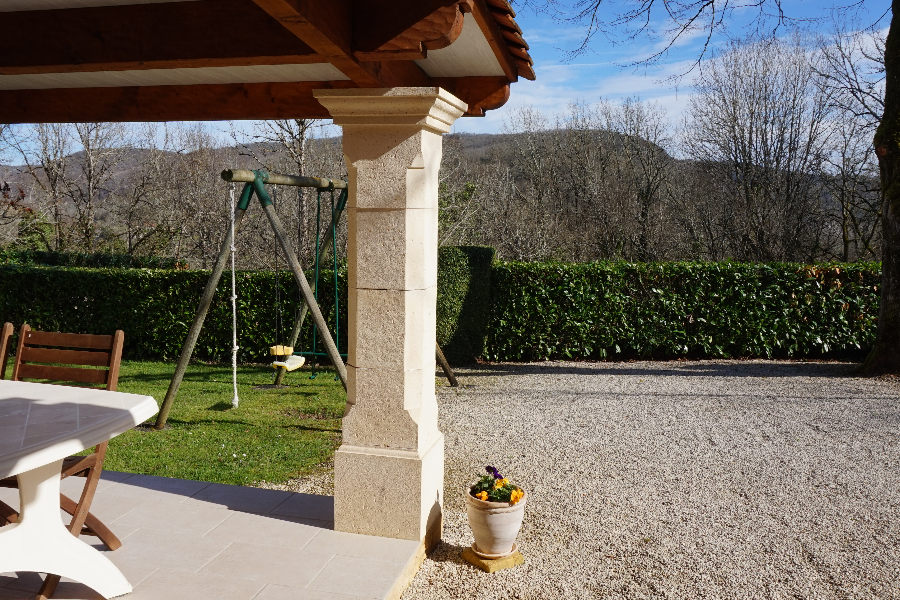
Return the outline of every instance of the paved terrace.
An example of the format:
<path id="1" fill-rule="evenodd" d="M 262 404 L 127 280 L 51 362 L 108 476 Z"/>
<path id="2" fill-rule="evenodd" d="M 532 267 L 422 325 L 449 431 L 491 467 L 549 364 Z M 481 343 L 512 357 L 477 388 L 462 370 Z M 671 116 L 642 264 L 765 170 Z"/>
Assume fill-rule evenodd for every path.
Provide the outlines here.
<path id="1" fill-rule="evenodd" d="M 413 573 L 417 563 L 418 542 L 357 535 L 333 531 L 333 497 L 105 471 L 91 509 L 124 541 L 120 550 L 104 553 L 117 565 L 135 588 L 127 600 L 195 600 L 199 598 L 221 600 L 330 600 L 396 599 Z M 19 600 L 33 597 L 42 582 L 37 574 L 0 574 L 0 600 Z M 53 600 L 98 600 L 102 597 L 83 585 L 63 579 Z M 17 491 L 2 489 L 0 497 L 11 506 L 18 506 Z M 84 480 L 63 480 L 62 489 L 72 494 Z M 102 549 L 96 538 L 83 536 L 84 540 Z"/>

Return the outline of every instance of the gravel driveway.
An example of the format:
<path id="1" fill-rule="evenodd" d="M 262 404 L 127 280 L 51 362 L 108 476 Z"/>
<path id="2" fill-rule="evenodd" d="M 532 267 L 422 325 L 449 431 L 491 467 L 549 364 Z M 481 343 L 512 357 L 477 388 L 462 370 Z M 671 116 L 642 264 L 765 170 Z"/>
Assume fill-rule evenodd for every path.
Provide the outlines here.
<path id="1" fill-rule="evenodd" d="M 473 600 L 584 598 L 900 598 L 900 383 L 896 380 L 854 378 L 851 364 L 756 361 L 553 363 L 487 366 L 459 373 L 463 389 L 439 388 L 441 427 L 446 437 L 445 539 L 426 561 L 402 600 L 455 598 Z M 526 564 L 491 576 L 460 560 L 460 550 L 472 543 L 461 494 L 485 464 L 492 464 L 529 492 L 525 523 L 518 539 Z"/>

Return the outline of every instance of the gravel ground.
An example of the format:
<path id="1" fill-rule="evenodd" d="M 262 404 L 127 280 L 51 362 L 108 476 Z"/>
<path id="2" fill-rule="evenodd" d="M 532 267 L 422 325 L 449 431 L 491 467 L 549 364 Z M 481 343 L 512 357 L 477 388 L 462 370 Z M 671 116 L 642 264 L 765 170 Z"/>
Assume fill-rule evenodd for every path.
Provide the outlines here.
<path id="1" fill-rule="evenodd" d="M 900 598 L 900 383 L 896 380 L 854 378 L 851 364 L 754 361 L 705 361 L 701 362 L 560 363 L 488 366 L 460 374 L 462 389 L 439 387 L 440 419 L 446 438 L 445 539 L 426 561 L 402 600 L 448 599 L 661 598 Z M 517 540 L 527 562 L 522 566 L 489 575 L 461 561 L 458 553 L 472 542 L 462 498 L 463 489 L 485 464 L 492 464 L 529 492 L 524 526 Z"/>
<path id="2" fill-rule="evenodd" d="M 759 361 L 544 363 L 529 365 L 487 365 L 458 372 L 462 388 L 439 387 L 440 425 L 446 437 L 445 538 L 425 562 L 402 600 L 540 600 L 562 598 L 789 599 L 900 598 L 900 380 L 855 378 L 848 364 Z M 458 554 L 472 542 L 462 497 L 463 489 L 489 463 L 529 492 L 524 525 L 518 539 L 526 564 L 490 575 L 464 563 Z M 333 494 L 333 472 L 327 471 L 280 487 L 313 493 Z"/>

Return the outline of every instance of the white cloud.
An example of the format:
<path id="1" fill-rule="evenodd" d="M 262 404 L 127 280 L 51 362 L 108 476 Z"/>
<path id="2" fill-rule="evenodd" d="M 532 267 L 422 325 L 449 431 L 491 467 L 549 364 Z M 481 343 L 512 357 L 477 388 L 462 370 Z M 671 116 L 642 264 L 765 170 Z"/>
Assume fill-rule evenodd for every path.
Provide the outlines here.
<path id="1" fill-rule="evenodd" d="M 690 69 L 691 61 L 677 61 L 649 70 L 645 73 L 624 72 L 609 63 L 574 64 L 566 65 L 552 64 L 537 66 L 537 81 L 520 80 L 512 85 L 510 99 L 504 107 L 488 112 L 485 118 L 462 118 L 455 123 L 454 131 L 473 133 L 496 133 L 501 129 L 503 120 L 516 110 L 526 106 L 531 106 L 545 113 L 549 117 L 564 112 L 569 104 L 576 102 L 594 103 L 601 99 L 618 100 L 635 96 L 659 103 L 666 111 L 671 124 L 678 122 L 687 106 L 694 74 L 683 79 L 679 87 L 663 82 L 673 75 L 680 75 Z"/>

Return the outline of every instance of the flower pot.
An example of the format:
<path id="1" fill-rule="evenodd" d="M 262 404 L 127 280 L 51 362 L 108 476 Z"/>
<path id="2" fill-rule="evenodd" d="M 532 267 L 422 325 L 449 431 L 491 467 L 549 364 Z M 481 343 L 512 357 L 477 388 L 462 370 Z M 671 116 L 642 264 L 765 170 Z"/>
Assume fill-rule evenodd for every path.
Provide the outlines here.
<path id="1" fill-rule="evenodd" d="M 472 549 L 479 557 L 490 559 L 496 559 L 511 555 L 516 549 L 515 540 L 523 520 L 527 494 L 522 497 L 516 504 L 511 505 L 507 502 L 496 502 L 484 501 L 472 496 L 467 488 L 464 492 L 469 523 L 475 539 Z"/>

